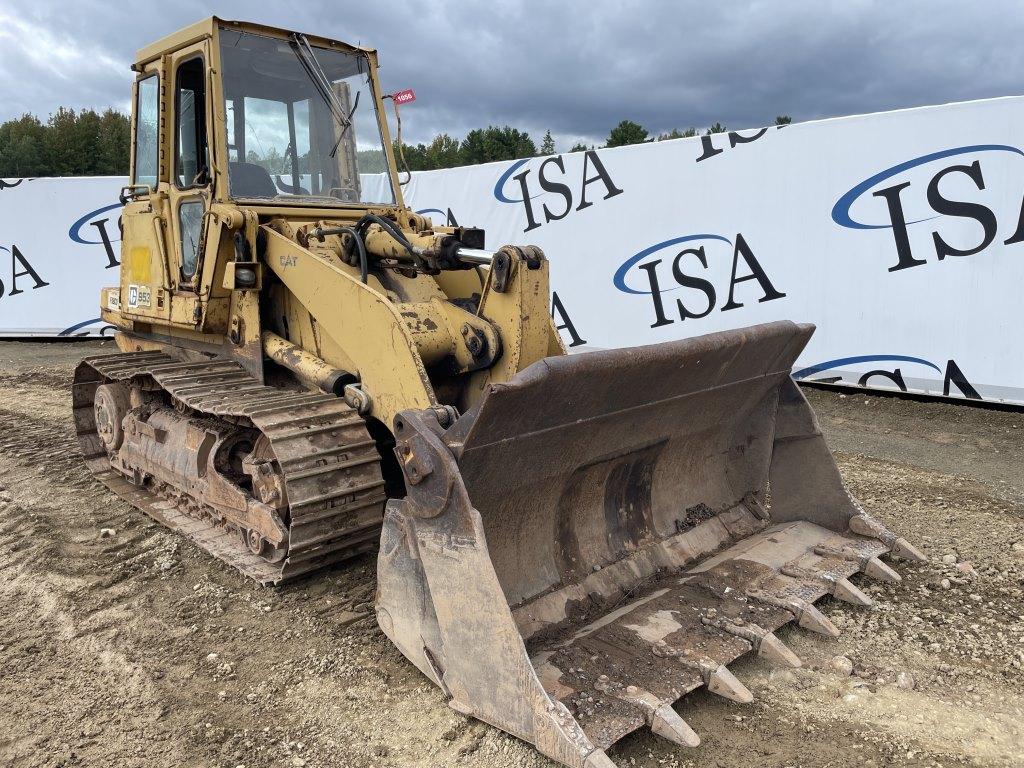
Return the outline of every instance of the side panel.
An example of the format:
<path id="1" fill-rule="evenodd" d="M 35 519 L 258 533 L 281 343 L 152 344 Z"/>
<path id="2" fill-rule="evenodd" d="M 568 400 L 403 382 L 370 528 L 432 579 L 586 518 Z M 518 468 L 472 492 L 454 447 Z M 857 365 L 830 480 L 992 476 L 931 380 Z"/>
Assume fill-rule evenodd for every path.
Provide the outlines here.
<path id="1" fill-rule="evenodd" d="M 123 214 L 124 235 L 122 245 L 122 261 L 120 273 L 121 297 L 120 305 L 122 314 L 128 318 L 150 320 L 156 319 L 169 320 L 170 315 L 168 259 L 162 215 L 166 201 L 158 192 L 148 198 L 131 202 L 125 208 Z"/>
<path id="2" fill-rule="evenodd" d="M 431 385 L 405 321 L 389 300 L 332 264 L 264 226 L 267 242 L 265 259 L 268 266 L 312 316 L 321 332 L 332 337 L 358 367 L 352 373 L 358 376 L 373 400 L 372 415 L 389 426 L 398 411 L 408 408 L 425 409 L 437 404 Z M 327 362 L 342 367 L 345 362 L 327 358 Z"/>

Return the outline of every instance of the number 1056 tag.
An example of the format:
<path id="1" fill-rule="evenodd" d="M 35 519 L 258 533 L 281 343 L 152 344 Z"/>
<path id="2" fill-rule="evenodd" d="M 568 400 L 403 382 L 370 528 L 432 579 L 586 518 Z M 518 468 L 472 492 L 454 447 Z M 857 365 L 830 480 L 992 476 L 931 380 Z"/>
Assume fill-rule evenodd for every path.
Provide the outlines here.
<path id="1" fill-rule="evenodd" d="M 417 98 L 413 89 L 405 89 L 392 94 L 392 98 L 396 104 L 402 105 L 414 102 Z"/>

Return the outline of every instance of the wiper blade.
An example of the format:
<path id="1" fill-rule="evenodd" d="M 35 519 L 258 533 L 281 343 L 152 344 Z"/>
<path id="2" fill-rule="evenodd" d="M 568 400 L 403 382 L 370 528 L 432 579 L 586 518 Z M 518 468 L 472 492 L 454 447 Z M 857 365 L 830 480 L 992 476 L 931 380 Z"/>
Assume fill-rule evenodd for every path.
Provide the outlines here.
<path id="1" fill-rule="evenodd" d="M 346 133 L 351 125 L 351 119 L 358 107 L 361 92 L 357 91 L 352 107 L 347 116 L 347 121 L 340 132 L 338 139 L 332 149 L 330 155 L 333 159 L 340 144 Z"/>
<path id="2" fill-rule="evenodd" d="M 332 88 L 330 82 L 315 55 L 305 35 L 297 33 L 291 33 L 290 45 L 308 75 L 329 108 L 336 121 L 342 130 L 338 140 L 331 152 L 331 158 L 335 155 L 341 140 L 351 125 L 351 117 L 358 105 L 358 92 L 355 105 L 351 111 L 347 114 Z"/>

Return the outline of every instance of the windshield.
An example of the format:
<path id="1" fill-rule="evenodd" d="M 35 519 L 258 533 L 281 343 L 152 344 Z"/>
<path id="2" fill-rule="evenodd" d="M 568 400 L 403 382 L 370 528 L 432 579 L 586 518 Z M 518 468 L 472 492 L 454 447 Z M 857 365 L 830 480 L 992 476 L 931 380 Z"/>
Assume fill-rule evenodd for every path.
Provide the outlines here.
<path id="1" fill-rule="evenodd" d="M 237 199 L 254 199 L 288 203 L 329 204 L 395 204 L 395 196 L 390 182 L 366 55 L 306 45 L 304 38 L 286 40 L 221 28 L 220 32 L 231 196 Z"/>

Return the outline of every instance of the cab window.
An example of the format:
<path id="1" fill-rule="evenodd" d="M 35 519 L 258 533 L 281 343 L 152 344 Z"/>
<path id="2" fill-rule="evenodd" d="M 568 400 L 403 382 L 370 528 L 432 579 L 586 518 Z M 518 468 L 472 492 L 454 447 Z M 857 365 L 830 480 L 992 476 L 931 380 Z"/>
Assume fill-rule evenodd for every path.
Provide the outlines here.
<path id="1" fill-rule="evenodd" d="M 286 40 L 222 27 L 220 33 L 222 79 L 228 139 L 228 175 L 231 196 L 236 199 L 311 205 L 393 204 L 396 198 L 391 183 L 387 154 L 376 106 L 370 63 L 366 52 L 311 45 L 298 35 Z"/>
<path id="2" fill-rule="evenodd" d="M 204 209 L 204 202 L 200 199 L 191 199 L 181 202 L 179 209 L 179 228 L 181 236 L 182 272 L 183 279 L 187 282 L 192 280 L 196 274 L 202 238 L 202 228 Z"/>
<path id="3" fill-rule="evenodd" d="M 134 146 L 134 183 L 147 185 L 155 189 L 157 185 L 159 154 L 158 129 L 159 123 L 159 79 L 157 75 L 152 75 L 138 81 Z"/>
<path id="4" fill-rule="evenodd" d="M 209 181 L 209 176 L 206 123 L 205 77 L 203 60 L 197 57 L 188 60 L 179 65 L 176 72 L 175 100 L 176 130 L 175 170 L 177 187 L 182 188 L 205 186 Z"/>

